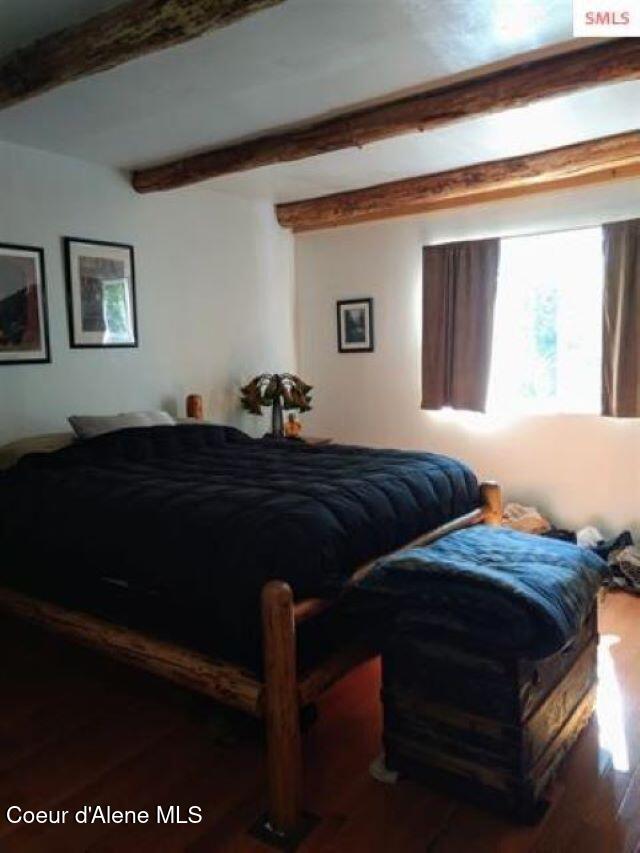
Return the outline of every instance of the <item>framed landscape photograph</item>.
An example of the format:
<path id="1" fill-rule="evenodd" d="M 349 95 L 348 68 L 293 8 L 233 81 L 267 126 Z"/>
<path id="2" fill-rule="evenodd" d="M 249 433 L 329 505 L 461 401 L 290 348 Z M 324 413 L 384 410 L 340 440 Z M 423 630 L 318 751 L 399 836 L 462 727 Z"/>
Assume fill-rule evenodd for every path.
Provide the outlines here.
<path id="1" fill-rule="evenodd" d="M 353 352 L 372 352 L 374 348 L 373 319 L 373 298 L 364 298 L 363 299 L 341 300 L 337 302 L 338 351 L 342 353 Z"/>
<path id="2" fill-rule="evenodd" d="M 132 245 L 64 237 L 70 346 L 76 348 L 137 347 L 138 343 L 135 286 L 134 250 Z"/>
<path id="3" fill-rule="evenodd" d="M 44 263 L 44 252 L 42 248 L 4 244 L 0 244 L 0 365 L 34 364 L 50 362 L 49 338 Z"/>

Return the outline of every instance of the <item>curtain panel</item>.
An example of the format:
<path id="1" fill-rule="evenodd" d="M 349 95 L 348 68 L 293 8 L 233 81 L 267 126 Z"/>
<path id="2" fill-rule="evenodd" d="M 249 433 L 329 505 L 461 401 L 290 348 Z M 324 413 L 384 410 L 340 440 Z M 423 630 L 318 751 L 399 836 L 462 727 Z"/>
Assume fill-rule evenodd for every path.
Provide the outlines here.
<path id="1" fill-rule="evenodd" d="M 603 245 L 605 270 L 604 281 L 603 320 L 602 405 L 602 414 L 617 417 L 640 417 L 640 219 L 603 225 Z"/>
<path id="2" fill-rule="evenodd" d="M 496 239 L 455 243 L 424 247 L 423 252 L 422 396 L 422 409 L 437 409 L 447 407 L 485 412 L 489 381 L 494 310 L 496 297 L 500 247 L 500 241 Z"/>

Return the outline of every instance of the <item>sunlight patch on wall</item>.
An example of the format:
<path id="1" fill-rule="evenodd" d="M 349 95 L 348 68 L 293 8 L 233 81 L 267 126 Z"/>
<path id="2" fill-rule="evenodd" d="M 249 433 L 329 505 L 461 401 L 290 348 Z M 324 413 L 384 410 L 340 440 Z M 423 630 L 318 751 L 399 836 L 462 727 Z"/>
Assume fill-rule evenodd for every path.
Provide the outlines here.
<path id="1" fill-rule="evenodd" d="M 503 412 L 482 413 L 455 409 L 448 407 L 438 410 L 431 410 L 427 412 L 438 424 L 459 426 L 464 429 L 477 434 L 484 433 L 494 433 L 499 430 L 506 430 L 513 427 L 522 417 L 518 414 L 510 414 Z"/>

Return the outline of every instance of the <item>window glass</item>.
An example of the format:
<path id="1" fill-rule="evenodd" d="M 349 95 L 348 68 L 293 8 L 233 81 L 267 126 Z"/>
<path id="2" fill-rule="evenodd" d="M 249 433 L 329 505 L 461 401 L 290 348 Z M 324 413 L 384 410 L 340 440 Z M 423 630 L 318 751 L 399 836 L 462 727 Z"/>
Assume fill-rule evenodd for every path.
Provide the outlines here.
<path id="1" fill-rule="evenodd" d="M 502 239 L 496 307 L 488 411 L 504 413 L 531 412 L 572 412 L 599 413 L 601 400 L 602 301 L 603 277 L 602 233 L 600 227 L 549 234 Z"/>

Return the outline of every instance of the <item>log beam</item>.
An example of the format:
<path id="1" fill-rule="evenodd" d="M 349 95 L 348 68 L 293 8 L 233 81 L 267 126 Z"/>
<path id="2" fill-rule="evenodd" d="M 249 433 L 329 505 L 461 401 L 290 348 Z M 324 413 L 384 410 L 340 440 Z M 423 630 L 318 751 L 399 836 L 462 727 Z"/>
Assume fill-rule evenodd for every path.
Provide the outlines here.
<path id="1" fill-rule="evenodd" d="M 484 115 L 530 104 L 543 99 L 570 93 L 598 85 L 640 78 L 640 39 L 619 39 L 568 53 L 525 63 L 442 88 L 428 90 L 370 107 L 347 112 L 329 119 L 317 120 L 292 130 L 269 134 L 134 172 L 132 178 L 133 187 L 140 193 L 173 189 L 223 175 L 278 163 L 289 162 L 333 151 L 363 146 L 374 141 L 448 125 L 458 120 Z"/>
<path id="2" fill-rule="evenodd" d="M 503 519 L 503 506 L 502 493 L 500 485 L 493 481 L 485 481 L 480 484 L 480 493 L 485 524 L 492 526 L 500 526 Z"/>
<path id="3" fill-rule="evenodd" d="M 230 24 L 262 9 L 279 4 L 285 0 L 129 0 L 85 21 L 43 38 L 17 51 L 0 61 L 0 110 L 64 84 L 114 67 L 147 54 L 178 45 Z"/>
<path id="4" fill-rule="evenodd" d="M 634 131 L 560 148 L 382 184 L 367 188 L 277 205 L 276 211 L 279 224 L 298 232 L 322 229 L 380 219 L 409 215 L 511 197 L 529 193 L 554 190 L 640 175 L 640 132 Z"/>

